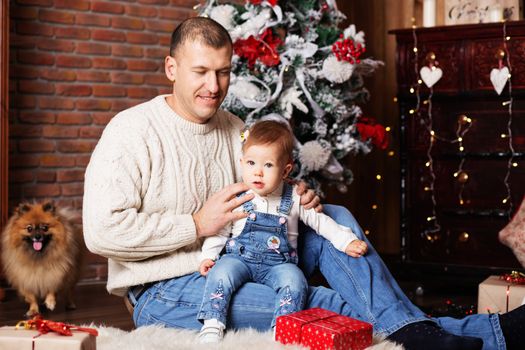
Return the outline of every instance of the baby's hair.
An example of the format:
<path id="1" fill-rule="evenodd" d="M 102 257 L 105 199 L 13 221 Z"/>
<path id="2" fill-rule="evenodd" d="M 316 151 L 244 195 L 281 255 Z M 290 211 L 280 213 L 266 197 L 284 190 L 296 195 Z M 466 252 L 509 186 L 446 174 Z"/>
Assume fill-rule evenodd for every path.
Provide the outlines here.
<path id="1" fill-rule="evenodd" d="M 272 120 L 266 120 L 257 122 L 250 127 L 248 136 L 242 147 L 243 152 L 252 145 L 264 145 L 277 143 L 281 152 L 281 156 L 288 161 L 292 161 L 292 154 L 294 146 L 294 141 L 292 133 L 288 126 L 283 123 Z"/>

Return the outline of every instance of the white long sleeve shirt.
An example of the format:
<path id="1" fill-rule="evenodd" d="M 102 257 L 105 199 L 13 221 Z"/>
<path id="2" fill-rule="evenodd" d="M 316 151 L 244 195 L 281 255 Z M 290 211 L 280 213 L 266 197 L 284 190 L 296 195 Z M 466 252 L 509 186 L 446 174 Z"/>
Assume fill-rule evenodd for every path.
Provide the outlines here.
<path id="1" fill-rule="evenodd" d="M 328 216 L 322 213 L 318 213 L 313 209 L 305 209 L 300 203 L 300 197 L 297 193 L 295 185 L 292 192 L 293 205 L 286 221 L 289 244 L 294 248 L 297 248 L 298 232 L 298 225 L 300 220 L 319 234 L 331 242 L 335 248 L 343 252 L 349 243 L 358 238 L 350 228 L 338 224 Z M 235 221 L 231 228 L 223 230 L 217 235 L 206 238 L 203 244 L 201 257 L 201 261 L 205 259 L 216 259 L 218 255 L 221 251 L 230 235 L 233 237 L 239 236 L 243 229 L 247 219 L 245 218 Z M 263 197 L 256 194 L 252 201 L 255 211 L 282 216 L 284 215 L 277 212 L 281 199 L 282 190 L 283 186 L 281 185 L 273 192 Z M 247 193 L 253 193 L 250 189 Z M 241 207 L 235 210 L 243 210 Z"/>

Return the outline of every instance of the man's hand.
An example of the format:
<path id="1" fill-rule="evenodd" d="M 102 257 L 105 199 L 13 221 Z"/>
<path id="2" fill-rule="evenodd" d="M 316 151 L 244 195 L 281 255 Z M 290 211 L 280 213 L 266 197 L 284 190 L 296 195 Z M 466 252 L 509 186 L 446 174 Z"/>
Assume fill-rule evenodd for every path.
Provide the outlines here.
<path id="1" fill-rule="evenodd" d="M 206 276 L 211 269 L 215 264 L 216 263 L 212 260 L 210 259 L 206 259 L 202 261 L 199 268 L 199 271 L 202 276 Z"/>
<path id="2" fill-rule="evenodd" d="M 218 192 L 214 194 L 206 201 L 201 209 L 192 215 L 196 227 L 197 237 L 205 237 L 215 235 L 230 222 L 245 218 L 248 214 L 243 211 L 232 212 L 232 210 L 238 207 L 249 200 L 253 199 L 254 194 L 247 194 L 241 197 L 236 197 L 236 195 L 249 189 L 244 183 L 238 183 L 227 186 Z"/>
<path id="3" fill-rule="evenodd" d="M 313 190 L 309 189 L 307 184 L 303 181 L 299 181 L 297 184 L 297 191 L 296 189 L 297 194 L 301 196 L 300 199 L 300 204 L 306 209 L 315 208 L 315 211 L 319 213 L 322 212 L 323 208 L 322 204 L 320 202 L 320 198 Z"/>
<path id="4" fill-rule="evenodd" d="M 367 243 L 361 240 L 357 239 L 348 244 L 345 250 L 346 254 L 355 258 L 361 257 L 362 255 L 366 254 L 366 253 L 368 249 Z"/>

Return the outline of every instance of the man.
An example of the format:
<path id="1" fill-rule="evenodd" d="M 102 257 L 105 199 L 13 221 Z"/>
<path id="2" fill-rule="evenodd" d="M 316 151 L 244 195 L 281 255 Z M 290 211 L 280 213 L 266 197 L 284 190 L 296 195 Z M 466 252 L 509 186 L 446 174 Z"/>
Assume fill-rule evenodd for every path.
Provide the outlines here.
<path id="1" fill-rule="evenodd" d="M 87 246 L 92 252 L 108 257 L 108 290 L 114 294 L 128 297 L 134 307 L 133 318 L 137 326 L 151 324 L 197 329 L 202 325 L 195 318 L 202 298 L 204 279 L 198 272 L 201 238 L 215 234 L 228 223 L 247 215 L 231 211 L 253 196 L 237 198 L 236 194 L 247 189 L 240 181 L 239 170 L 240 149 L 239 134 L 244 125 L 240 119 L 219 108 L 227 92 L 231 67 L 232 43 L 226 30 L 209 18 L 192 18 L 183 22 L 173 33 L 170 54 L 165 60 L 166 75 L 173 83 L 173 92 L 121 112 L 108 124 L 96 148 L 86 171 L 83 215 L 84 233 Z M 317 265 L 334 290 L 321 287 L 310 288 L 306 308 L 321 307 L 372 323 L 376 332 L 404 345 L 408 349 L 480 349 L 483 338 L 484 349 L 503 349 L 524 336 L 510 336 L 506 329 L 514 331 L 525 315 L 524 308 L 500 317 L 496 315 L 476 315 L 460 320 L 446 318 L 430 319 L 409 301 L 397 284 L 371 245 L 368 254 L 358 260 L 344 255 L 318 234 L 307 231 L 302 233 L 303 245 L 299 254 L 302 268 L 308 276 Z M 228 327 L 268 329 L 272 318 L 275 294 L 269 287 L 247 282 L 232 298 Z M 361 239 L 366 240 L 357 222 L 345 208 L 326 205 L 325 211 L 339 223 L 352 229 Z M 318 202 L 310 197 L 303 200 L 315 207 Z"/>

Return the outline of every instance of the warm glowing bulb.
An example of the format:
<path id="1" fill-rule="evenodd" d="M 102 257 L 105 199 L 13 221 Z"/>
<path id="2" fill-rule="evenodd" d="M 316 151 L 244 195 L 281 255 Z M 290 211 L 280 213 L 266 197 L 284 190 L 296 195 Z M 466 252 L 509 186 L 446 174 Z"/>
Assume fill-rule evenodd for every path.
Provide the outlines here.
<path id="1" fill-rule="evenodd" d="M 506 39 L 508 41 L 512 38 L 510 36 L 506 36 L 505 40 Z"/>
<path id="2" fill-rule="evenodd" d="M 370 233 L 370 231 L 368 230 L 366 230 L 364 231 L 365 235 L 369 235 Z"/>
<path id="3" fill-rule="evenodd" d="M 427 216 L 427 221 L 431 221 L 435 219 L 435 217 L 433 216 L 429 216 L 428 218 Z"/>
<path id="4" fill-rule="evenodd" d="M 462 137 L 460 137 L 456 140 L 459 142 L 462 142 L 463 141 Z"/>
<path id="5" fill-rule="evenodd" d="M 462 146 L 460 146 L 459 149 L 460 152 L 464 151 L 464 147 Z"/>
<path id="6" fill-rule="evenodd" d="M 381 180 L 382 178 L 383 177 L 379 174 L 377 174 L 376 177 L 377 180 Z"/>
<path id="7" fill-rule="evenodd" d="M 375 204 L 373 206 L 372 204 L 372 209 L 375 210 L 379 207 Z"/>
<path id="8" fill-rule="evenodd" d="M 414 93 L 415 91 L 415 89 L 411 87 L 409 91 L 411 92 L 409 93 Z"/>
<path id="9" fill-rule="evenodd" d="M 505 204 L 507 203 L 508 199 L 506 198 L 502 200 L 502 203 Z"/>
<path id="10" fill-rule="evenodd" d="M 459 205 L 464 205 L 464 203 L 463 199 L 460 199 L 459 203 L 461 204 Z"/>
<path id="11" fill-rule="evenodd" d="M 430 191 L 430 187 L 426 186 L 425 188 L 424 186 L 424 191 Z"/>
<path id="12" fill-rule="evenodd" d="M 422 80 L 420 79 L 418 79 L 418 84 L 422 84 Z"/>
<path id="13" fill-rule="evenodd" d="M 429 162 L 431 161 L 429 161 L 424 164 L 426 165 L 424 166 L 429 167 L 431 163 Z"/>
<path id="14" fill-rule="evenodd" d="M 418 48 L 416 47 L 414 47 L 413 50 L 413 52 L 417 53 L 418 52 Z"/>
<path id="15" fill-rule="evenodd" d="M 471 118 L 467 118 L 467 122 L 470 123 L 472 122 L 472 119 Z"/>
<path id="16" fill-rule="evenodd" d="M 435 135 L 435 131 L 431 130 L 430 133 L 433 137 Z"/>
<path id="17" fill-rule="evenodd" d="M 398 98 L 396 97 L 394 97 L 393 100 L 394 103 L 397 103 L 398 102 Z"/>
<path id="18" fill-rule="evenodd" d="M 410 115 L 411 114 L 414 114 L 416 112 L 414 111 L 416 110 L 413 109 L 409 110 Z"/>
<path id="19" fill-rule="evenodd" d="M 452 175 L 455 177 L 457 177 L 459 173 L 460 172 L 456 172 Z"/>
<path id="20" fill-rule="evenodd" d="M 501 134 L 500 136 L 501 138 L 505 138 L 508 136 L 505 134 Z"/>
<path id="21" fill-rule="evenodd" d="M 513 167 L 517 167 L 518 165 L 518 163 L 517 162 L 513 162 L 512 165 Z"/>
<path id="22" fill-rule="evenodd" d="M 508 74 L 508 78 L 510 79 L 511 78 L 511 74 Z"/>
<path id="23" fill-rule="evenodd" d="M 394 156 L 395 154 L 395 152 L 393 151 L 389 151 L 388 154 L 388 156 Z"/>
<path id="24" fill-rule="evenodd" d="M 502 103 L 502 106 L 506 106 L 510 104 L 512 102 L 510 101 L 506 101 Z"/>

